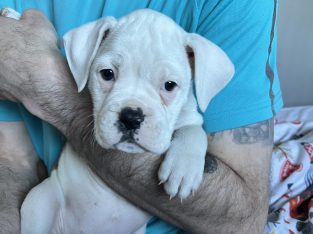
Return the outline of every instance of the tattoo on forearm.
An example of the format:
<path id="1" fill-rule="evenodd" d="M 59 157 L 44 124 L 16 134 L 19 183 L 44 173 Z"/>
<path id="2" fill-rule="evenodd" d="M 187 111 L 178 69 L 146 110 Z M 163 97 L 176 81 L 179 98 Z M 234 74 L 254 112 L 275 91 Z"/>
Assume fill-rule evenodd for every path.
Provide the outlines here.
<path id="1" fill-rule="evenodd" d="M 249 144 L 264 141 L 271 139 L 272 135 L 271 124 L 272 124 L 272 120 L 268 120 L 262 122 L 243 127 L 239 128 L 233 130 L 233 142 L 237 144 Z"/>
<path id="2" fill-rule="evenodd" d="M 210 174 L 215 172 L 216 171 L 218 166 L 217 161 L 215 156 L 209 153 L 207 153 L 206 156 L 205 160 L 204 173 L 210 173 Z"/>

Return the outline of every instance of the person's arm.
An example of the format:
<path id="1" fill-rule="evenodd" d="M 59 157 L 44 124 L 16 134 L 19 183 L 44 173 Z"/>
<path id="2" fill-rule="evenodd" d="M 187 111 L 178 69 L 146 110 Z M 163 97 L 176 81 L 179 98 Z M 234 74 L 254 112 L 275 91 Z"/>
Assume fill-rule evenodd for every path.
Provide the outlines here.
<path id="1" fill-rule="evenodd" d="M 38 183 L 41 178 L 37 176 L 37 172 L 36 167 L 39 168 L 38 158 L 33 147 L 23 122 L 4 122 L 0 121 L 0 228 L 0 234 L 15 233 L 20 233 L 19 211 L 25 195 L 28 191 Z"/>
<path id="2" fill-rule="evenodd" d="M 163 190 L 162 186 L 157 186 L 156 172 L 159 165 L 159 160 L 148 156 L 137 155 L 126 160 L 117 158 L 118 154 L 105 155 L 102 159 L 99 153 L 98 158 L 91 161 L 97 162 L 94 167 L 100 176 L 111 186 L 128 199 L 164 219 L 186 230 L 196 233 L 263 233 L 265 225 L 268 207 L 268 185 L 269 165 L 272 147 L 272 121 L 270 120 L 237 129 L 226 131 L 209 136 L 209 151 L 206 160 L 204 180 L 201 187 L 194 196 L 181 203 L 179 199 L 169 201 Z M 101 167 L 106 163 L 110 171 L 101 171 Z"/>
<path id="3" fill-rule="evenodd" d="M 92 168 L 109 186 L 135 204 L 183 229 L 198 233 L 262 233 L 265 223 L 268 206 L 268 181 L 270 157 L 272 148 L 272 121 L 267 121 L 238 129 L 226 131 L 209 136 L 209 153 L 206 159 L 205 174 L 201 188 L 191 197 L 181 203 L 179 199 L 170 200 L 157 180 L 157 172 L 161 159 L 160 157 L 153 157 L 149 154 L 129 155 L 115 151 L 103 150 L 96 144 L 92 134 L 92 109 L 89 94 L 85 92 L 78 94 L 65 60 L 60 55 L 57 49 L 55 36 L 51 26 L 41 14 L 33 11 L 27 11 L 21 21 L 14 21 L 0 17 L 0 94 L 12 100 L 19 100 L 34 114 L 54 125 L 63 133 L 82 156 L 86 158 Z"/>

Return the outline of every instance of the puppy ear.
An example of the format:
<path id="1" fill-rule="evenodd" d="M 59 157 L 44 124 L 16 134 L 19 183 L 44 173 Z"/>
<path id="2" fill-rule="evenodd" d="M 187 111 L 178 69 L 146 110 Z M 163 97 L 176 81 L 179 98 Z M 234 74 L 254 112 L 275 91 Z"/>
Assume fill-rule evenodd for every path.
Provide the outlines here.
<path id="1" fill-rule="evenodd" d="M 186 46 L 191 65 L 193 72 L 193 76 L 195 80 L 195 85 L 196 93 L 198 104 L 202 112 L 206 112 L 205 111 L 209 103 L 214 96 L 223 89 L 233 76 L 235 71 L 234 66 L 226 54 L 218 46 L 206 39 L 196 34 L 189 33 L 187 36 Z"/>
<path id="2" fill-rule="evenodd" d="M 83 90 L 87 82 L 91 65 L 94 58 L 96 54 L 101 42 L 106 35 L 109 30 L 115 25 L 116 21 L 113 17 L 106 17 L 101 19 L 84 25 L 76 29 L 74 29 L 65 34 L 63 38 L 64 43 L 64 47 L 67 58 L 68 63 L 75 80 L 78 87 L 79 92 Z"/>

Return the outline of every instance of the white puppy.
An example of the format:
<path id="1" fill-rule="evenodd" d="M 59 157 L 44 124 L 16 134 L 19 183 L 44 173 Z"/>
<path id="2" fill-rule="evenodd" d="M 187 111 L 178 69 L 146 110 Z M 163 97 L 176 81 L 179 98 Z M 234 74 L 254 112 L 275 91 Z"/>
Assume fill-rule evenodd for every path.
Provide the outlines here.
<path id="1" fill-rule="evenodd" d="M 159 13 L 147 9 L 136 11 L 118 20 L 111 17 L 107 17 L 85 25 L 66 34 L 64 38 L 64 45 L 69 65 L 80 92 L 88 84 L 93 99 L 95 139 L 104 148 L 112 148 L 132 153 L 151 152 L 155 154 L 166 153 L 159 171 L 159 180 L 165 184 L 165 190 L 172 197 L 178 195 L 182 200 L 198 188 L 202 179 L 207 141 L 206 135 L 202 128 L 202 119 L 197 109 L 197 102 L 203 112 L 210 101 L 232 78 L 234 71 L 233 65 L 224 52 L 211 42 L 196 34 L 187 33 L 169 18 Z M 145 224 L 150 216 L 120 197 L 100 180 L 67 144 L 59 160 L 57 169 L 53 170 L 52 175 L 29 193 L 22 206 L 22 233 L 123 233 L 144 232 Z M 193 77 L 194 79 L 197 101 L 193 94 Z M 112 207 L 116 207 L 116 212 L 111 213 Z"/>

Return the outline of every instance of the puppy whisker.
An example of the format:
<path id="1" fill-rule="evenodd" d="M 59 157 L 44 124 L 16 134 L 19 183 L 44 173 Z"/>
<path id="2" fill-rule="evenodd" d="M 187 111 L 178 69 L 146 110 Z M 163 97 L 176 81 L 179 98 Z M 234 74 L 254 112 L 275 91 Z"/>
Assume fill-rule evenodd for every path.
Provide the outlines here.
<path id="1" fill-rule="evenodd" d="M 93 128 L 91 132 L 92 136 L 91 135 L 92 142 L 92 146 L 95 148 L 96 145 L 98 144 L 95 137 L 94 130 Z"/>
<path id="2" fill-rule="evenodd" d="M 92 119 L 87 126 L 88 129 L 91 125 L 95 124 L 94 123 L 94 119 Z M 93 130 L 94 132 L 94 129 Z"/>

